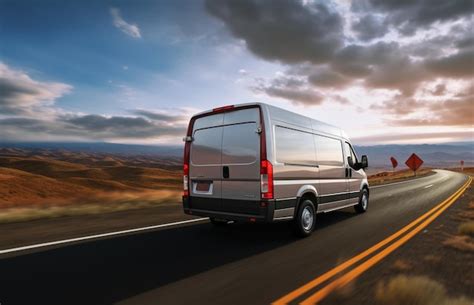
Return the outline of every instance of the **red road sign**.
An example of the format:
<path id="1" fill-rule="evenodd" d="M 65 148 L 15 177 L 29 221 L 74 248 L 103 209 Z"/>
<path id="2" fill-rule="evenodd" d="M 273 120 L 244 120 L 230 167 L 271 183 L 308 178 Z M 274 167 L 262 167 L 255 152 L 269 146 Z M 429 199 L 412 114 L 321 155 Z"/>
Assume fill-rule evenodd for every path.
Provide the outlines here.
<path id="1" fill-rule="evenodd" d="M 414 153 L 406 160 L 405 164 L 408 166 L 408 167 L 414 171 L 415 171 L 423 164 L 423 160 Z"/>
<path id="2" fill-rule="evenodd" d="M 393 156 L 389 158 L 391 159 L 390 160 L 392 164 L 392 167 L 395 168 L 398 166 L 398 162 Z"/>

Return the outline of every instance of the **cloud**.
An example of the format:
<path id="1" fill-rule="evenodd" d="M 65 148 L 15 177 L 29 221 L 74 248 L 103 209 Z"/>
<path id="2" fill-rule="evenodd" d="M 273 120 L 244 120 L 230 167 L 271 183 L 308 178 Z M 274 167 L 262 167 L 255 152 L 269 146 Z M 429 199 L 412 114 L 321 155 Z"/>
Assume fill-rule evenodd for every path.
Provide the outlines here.
<path id="1" fill-rule="evenodd" d="M 363 41 L 369 41 L 379 37 L 381 37 L 388 33 L 389 28 L 384 18 L 376 15 L 366 14 L 356 21 L 352 22 L 352 29 L 356 34 L 357 38 Z"/>
<path id="2" fill-rule="evenodd" d="M 55 105 L 56 100 L 73 89 L 70 85 L 52 82 L 43 82 L 32 79 L 27 73 L 10 67 L 0 61 L 0 139 L 5 141 L 10 140 L 14 141 L 63 140 L 71 141 L 78 140 L 107 140 L 128 139 L 132 140 L 149 139 L 177 138 L 185 134 L 186 125 L 188 120 L 188 112 L 184 109 L 178 109 L 174 112 L 161 110 L 153 111 L 138 109 L 129 111 L 134 115 L 129 116 L 121 115 L 104 115 L 67 112 Z"/>
<path id="3" fill-rule="evenodd" d="M 393 119 L 389 121 L 390 124 L 396 126 L 462 126 L 471 127 L 474 123 L 474 95 L 471 91 L 471 94 L 467 96 L 444 100 L 440 103 L 426 105 L 426 110 L 425 117 L 421 118 L 403 118 Z M 473 135 L 471 131 L 471 136 Z"/>
<path id="4" fill-rule="evenodd" d="M 179 136 L 185 133 L 185 126 L 182 124 L 168 124 L 170 121 L 156 120 L 152 120 L 141 117 L 109 116 L 91 114 L 89 115 L 78 115 L 66 116 L 59 118 L 60 122 L 64 123 L 68 131 L 73 133 L 77 133 L 98 139 L 131 138 L 157 138 L 163 136 Z"/>
<path id="5" fill-rule="evenodd" d="M 100 141 L 129 139 L 130 140 L 161 139 L 169 137 L 179 137 L 185 134 L 185 126 L 181 124 L 172 125 L 139 117 L 91 115 L 68 114 L 62 115 L 52 120 L 46 120 L 35 118 L 12 118 L 0 119 L 0 137 L 5 140 L 16 140 L 21 139 L 26 141 L 49 140 L 66 140 L 70 141 L 79 140 L 100 140 Z"/>
<path id="6" fill-rule="evenodd" d="M 21 70 L 13 69 L 0 61 L 0 113 L 4 115 L 27 115 L 25 116 L 37 115 L 39 111 L 44 114 L 53 111 L 51 107 L 57 99 L 72 91 L 72 86 L 63 83 L 53 82 L 42 82 L 31 79 L 30 76 Z"/>
<path id="7" fill-rule="evenodd" d="M 236 1 L 228 0 L 206 0 L 206 9 L 212 15 L 223 21 L 234 37 L 244 40 L 249 50 L 264 59 L 281 61 L 287 63 L 297 63 L 307 61 L 315 63 L 325 62 L 331 57 L 333 52 L 342 45 L 343 20 L 339 14 L 324 3 L 310 3 L 305 5 L 302 1 L 275 0 L 271 1 L 247 0 Z"/>
<path id="8" fill-rule="evenodd" d="M 437 75 L 442 76 L 457 78 L 472 77 L 474 69 L 473 70 L 474 58 L 474 48 L 465 50 L 461 50 L 454 54 L 434 59 L 429 59 L 426 64 L 428 69 Z"/>
<path id="9" fill-rule="evenodd" d="M 262 79 L 256 79 L 257 85 L 252 88 L 253 91 L 257 93 L 264 93 L 269 96 L 285 99 L 290 101 L 296 105 L 312 106 L 321 104 L 324 100 L 324 95 L 317 91 L 309 87 L 306 80 L 301 78 L 286 75 L 282 73 L 277 74 L 281 74 L 269 83 Z"/>
<path id="10" fill-rule="evenodd" d="M 375 13 L 386 15 L 385 21 L 389 26 L 394 28 L 404 35 L 413 35 L 419 29 L 429 27 L 435 23 L 451 21 L 465 17 L 469 17 L 472 13 L 473 5 L 471 0 L 443 1 L 424 0 L 414 1 L 379 0 L 363 0 L 359 1 L 352 1 L 351 10 L 356 13 L 364 13 L 368 11 Z"/>
<path id="11" fill-rule="evenodd" d="M 315 69 L 308 77 L 308 81 L 316 87 L 323 87 L 340 88 L 345 86 L 351 83 L 352 79 L 345 76 L 338 72 L 328 68 L 327 66 L 323 68 Z"/>
<path id="12" fill-rule="evenodd" d="M 172 114 L 164 112 L 152 111 L 140 109 L 136 109 L 138 110 L 132 110 L 131 112 L 136 115 L 143 116 L 152 120 L 157 120 L 169 123 L 174 123 L 182 121 L 187 121 L 190 119 L 190 115 L 182 114 Z M 180 112 L 184 111 L 181 108 Z"/>
<path id="13" fill-rule="evenodd" d="M 417 133 L 408 133 L 404 134 L 400 133 L 380 134 L 361 137 L 356 137 L 352 138 L 352 143 L 359 145 L 363 144 L 382 143 L 398 143 L 401 141 L 405 141 L 416 140 L 417 142 L 436 139 L 441 140 L 446 140 L 450 141 L 455 140 L 468 140 L 472 139 L 472 132 L 468 131 L 451 131 L 447 132 L 439 132 Z"/>
<path id="14" fill-rule="evenodd" d="M 120 10 L 117 8 L 111 8 L 110 11 L 111 16 L 112 14 L 113 21 L 113 25 L 119 29 L 124 33 L 134 38 L 141 38 L 140 28 L 136 24 L 132 24 L 127 22 L 122 18 Z"/>
<path id="15" fill-rule="evenodd" d="M 266 87 L 262 90 L 270 96 L 281 98 L 289 100 L 294 104 L 298 105 L 309 105 L 309 106 L 321 104 L 323 102 L 324 96 L 318 92 L 310 89 L 298 90 L 286 88 L 272 87 L 271 85 L 270 87 Z"/>

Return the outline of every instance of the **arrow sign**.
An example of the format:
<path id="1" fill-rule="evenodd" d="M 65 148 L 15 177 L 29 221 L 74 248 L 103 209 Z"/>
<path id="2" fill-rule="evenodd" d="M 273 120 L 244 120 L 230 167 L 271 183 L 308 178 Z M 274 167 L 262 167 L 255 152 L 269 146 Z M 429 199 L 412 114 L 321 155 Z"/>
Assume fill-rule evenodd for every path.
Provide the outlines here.
<path id="1" fill-rule="evenodd" d="M 392 164 L 393 169 L 394 169 L 398 166 L 398 162 L 393 156 L 389 158 L 391 159 L 390 160 Z"/>
<path id="2" fill-rule="evenodd" d="M 414 153 L 406 160 L 405 164 L 416 173 L 416 170 L 423 164 L 423 160 Z"/>

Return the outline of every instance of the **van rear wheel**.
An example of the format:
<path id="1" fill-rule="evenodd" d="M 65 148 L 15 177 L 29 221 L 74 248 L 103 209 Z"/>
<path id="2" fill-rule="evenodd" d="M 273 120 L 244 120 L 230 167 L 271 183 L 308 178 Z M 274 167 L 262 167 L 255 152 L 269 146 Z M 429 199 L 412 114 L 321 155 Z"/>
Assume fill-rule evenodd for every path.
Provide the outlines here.
<path id="1" fill-rule="evenodd" d="M 219 219 L 212 217 L 210 217 L 210 222 L 215 226 L 224 226 L 228 224 L 228 221 L 223 219 Z"/>
<path id="2" fill-rule="evenodd" d="M 354 206 L 356 212 L 359 213 L 363 213 L 367 211 L 369 202 L 369 197 L 367 189 L 364 188 L 361 193 L 360 199 L 358 204 Z"/>
<path id="3" fill-rule="evenodd" d="M 314 203 L 310 199 L 305 199 L 300 205 L 296 216 L 293 222 L 294 229 L 295 235 L 302 237 L 306 237 L 310 235 L 314 229 L 316 221 L 316 211 Z"/>

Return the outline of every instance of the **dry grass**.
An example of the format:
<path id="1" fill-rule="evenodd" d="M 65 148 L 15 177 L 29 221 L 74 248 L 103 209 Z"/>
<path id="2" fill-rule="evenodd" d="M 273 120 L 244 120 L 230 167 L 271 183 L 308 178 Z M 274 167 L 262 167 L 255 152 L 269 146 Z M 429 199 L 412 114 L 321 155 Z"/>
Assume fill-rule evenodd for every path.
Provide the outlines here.
<path id="1" fill-rule="evenodd" d="M 462 170 L 462 172 L 460 168 L 449 168 L 447 169 L 451 170 L 463 173 L 467 175 L 474 176 L 474 167 L 466 167 Z"/>
<path id="2" fill-rule="evenodd" d="M 446 290 L 443 285 L 427 277 L 419 276 L 410 276 L 399 275 L 389 280 L 388 283 L 380 282 L 376 289 L 375 298 L 378 304 L 383 305 L 472 305 L 472 300 L 463 297 L 457 298 L 451 298 L 447 295 Z"/>
<path id="3" fill-rule="evenodd" d="M 403 271 L 410 270 L 412 267 L 412 265 L 408 262 L 404 260 L 398 259 L 397 259 L 392 266 L 392 268 L 399 271 Z"/>
<path id="4" fill-rule="evenodd" d="M 460 224 L 458 228 L 458 230 L 459 234 L 468 235 L 474 236 L 474 221 L 468 221 L 470 222 L 465 222 Z"/>
<path id="5" fill-rule="evenodd" d="M 164 203 L 177 202 L 179 197 L 180 193 L 171 191 L 156 191 L 151 194 L 144 194 L 140 197 L 133 193 L 111 194 L 107 194 L 108 198 L 104 198 L 102 203 L 89 203 L 64 206 L 53 205 L 38 207 L 21 207 L 2 209 L 0 216 L 0 223 L 7 223 L 25 221 L 43 218 L 51 218 L 65 216 L 71 216 L 107 213 L 126 210 L 146 208 L 154 207 Z"/>
<path id="6" fill-rule="evenodd" d="M 48 152 L 44 155 L 12 150 L 5 155 L 5 150 L 0 150 L 0 223 L 21 221 L 34 219 L 85 214 L 95 214 L 130 209 L 150 207 L 164 203 L 176 203 L 180 201 L 181 185 L 181 173 L 170 161 L 158 158 L 134 157 L 123 157 L 67 152 Z"/>
<path id="7" fill-rule="evenodd" d="M 435 255 L 429 254 L 423 257 L 423 259 L 427 262 L 434 264 L 437 264 L 441 262 L 442 258 L 443 257 Z"/>
<path id="8" fill-rule="evenodd" d="M 175 192 L 181 190 L 181 171 L 155 167 L 157 165 L 144 161 L 137 166 L 125 160 L 116 161 L 108 157 L 103 157 L 97 161 L 89 155 L 85 157 L 78 153 L 68 155 L 68 161 L 62 160 L 57 160 L 52 156 L 45 157 L 41 156 L 0 156 L 0 208 L 46 207 L 53 205 L 75 205 L 87 202 L 94 202 L 109 203 L 111 198 L 120 197 L 124 194 L 140 198 L 145 194 L 156 191 L 170 190 Z"/>
<path id="9" fill-rule="evenodd" d="M 457 235 L 451 237 L 447 239 L 443 242 L 443 245 L 459 250 L 469 252 L 474 252 L 474 244 L 473 239 L 466 235 L 461 236 Z"/>
<path id="10" fill-rule="evenodd" d="M 392 172 L 382 172 L 372 175 L 368 176 L 369 184 L 372 185 L 378 185 L 386 183 L 399 181 L 407 179 L 414 177 L 414 172 L 408 169 L 407 170 L 403 170 Z M 419 177 L 429 175 L 433 173 L 432 169 L 428 168 L 425 168 L 418 170 L 416 176 Z"/>

